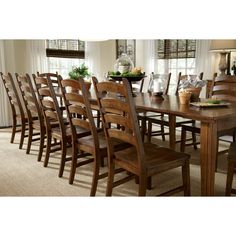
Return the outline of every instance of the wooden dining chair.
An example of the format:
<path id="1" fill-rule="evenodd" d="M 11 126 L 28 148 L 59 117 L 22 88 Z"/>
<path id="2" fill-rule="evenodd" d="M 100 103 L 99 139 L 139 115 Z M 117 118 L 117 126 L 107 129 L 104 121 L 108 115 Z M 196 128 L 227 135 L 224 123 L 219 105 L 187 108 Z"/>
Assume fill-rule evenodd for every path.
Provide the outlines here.
<path id="1" fill-rule="evenodd" d="M 230 102 L 231 101 L 236 101 L 236 76 L 226 75 L 222 76 L 214 77 L 213 80 L 212 91 L 210 92 L 212 100 L 213 99 L 218 99 Z M 197 142 L 195 138 L 191 143 L 187 143 L 186 140 L 186 136 L 187 132 L 191 132 L 196 134 L 200 134 L 200 124 L 201 123 L 197 122 L 192 125 L 184 124 L 182 125 L 181 138 L 181 143 L 180 150 L 184 153 L 186 145 L 187 146 L 194 145 L 195 150 L 196 149 L 199 142 Z M 236 129 L 230 129 L 226 130 L 218 131 L 217 135 L 219 140 L 222 140 L 221 137 L 228 135 L 232 136 L 234 143 L 236 140 Z M 228 148 L 227 150 L 219 151 L 218 154 L 228 152 Z M 217 159 L 216 161 L 216 171 L 217 169 Z M 218 147 L 217 145 L 217 149 L 218 151 Z"/>
<path id="2" fill-rule="evenodd" d="M 234 188 L 232 188 L 233 181 L 233 177 L 236 172 L 236 143 L 231 143 L 228 153 L 227 160 L 228 158 L 228 168 L 227 172 L 226 187 L 225 194 L 226 196 L 230 196 L 232 194 L 236 194 L 236 189 Z"/>
<path id="3" fill-rule="evenodd" d="M 16 86 L 12 77 L 11 72 L 6 75 L 4 75 L 1 71 L 0 74 L 7 94 L 11 109 L 12 113 L 12 132 L 11 136 L 10 143 L 13 143 L 15 138 L 15 134 L 19 132 L 21 133 L 20 138 L 19 149 L 22 149 L 24 143 L 24 139 L 29 136 L 26 132 L 28 129 L 28 118 L 26 113 L 22 105 L 22 102 L 20 98 L 19 93 L 16 88 Z"/>
<path id="4" fill-rule="evenodd" d="M 28 155 L 30 152 L 32 142 L 40 140 L 38 156 L 38 161 L 41 161 L 44 146 L 44 142 L 46 133 L 46 129 L 44 123 L 42 112 L 38 102 L 37 99 L 30 76 L 28 74 L 24 75 L 18 75 L 16 72 L 16 79 L 18 87 L 21 92 L 24 104 L 26 109 L 28 120 L 28 142 L 26 152 Z M 34 137 L 34 136 L 40 136 L 35 138 Z"/>
<path id="5" fill-rule="evenodd" d="M 63 97 L 67 112 L 72 133 L 72 161 L 69 182 L 72 185 L 75 177 L 76 169 L 81 166 L 92 162 L 94 163 L 93 172 L 93 176 L 91 188 L 90 196 L 95 196 L 99 179 L 107 177 L 107 173 L 100 174 L 100 169 L 101 163 L 103 158 L 107 157 L 107 146 L 106 141 L 103 130 L 96 127 L 92 111 L 92 104 L 89 99 L 90 99 L 90 94 L 86 88 L 84 81 L 81 77 L 77 80 L 67 79 L 60 81 Z M 129 145 L 122 142 L 115 142 L 115 150 L 120 150 L 125 148 Z M 77 134 L 79 129 L 83 129 L 92 134 L 85 137 L 81 137 Z M 120 169 L 115 172 L 120 172 L 124 170 Z"/>
<path id="6" fill-rule="evenodd" d="M 140 110 L 138 110 L 138 118 L 141 122 L 141 128 L 142 140 L 144 140 L 146 135 L 147 135 L 149 142 L 150 140 L 151 134 L 156 135 L 162 135 L 163 140 L 165 140 L 165 136 L 164 127 L 163 125 L 160 126 L 160 130 L 151 132 L 153 131 L 151 129 L 148 125 L 149 128 L 147 132 L 147 123 L 149 119 L 150 118 L 154 118 L 158 116 L 163 116 L 163 114 L 160 114 L 152 112 L 148 112 Z M 167 74 L 154 74 L 154 72 L 153 71 L 150 75 L 150 77 L 148 87 L 148 92 L 151 93 L 152 93 L 153 89 L 155 92 L 154 84 L 154 80 L 161 80 L 162 82 L 162 88 L 161 88 L 164 95 L 167 95 L 169 90 L 169 86 L 171 77 L 171 73 Z M 143 84 L 141 87 L 143 88 Z"/>
<path id="7" fill-rule="evenodd" d="M 118 180 L 114 182 L 114 175 L 115 165 L 126 170 L 131 174 L 138 177 L 139 181 L 139 196 L 146 196 L 147 178 L 154 175 L 174 168 L 181 167 L 182 169 L 183 185 L 162 194 L 163 195 L 169 195 L 183 190 L 186 196 L 190 196 L 189 160 L 190 156 L 186 154 L 177 152 L 167 148 L 161 147 L 151 143 L 143 143 L 141 137 L 136 110 L 132 94 L 132 92 L 127 79 L 123 79 L 123 83 L 119 84 L 111 82 L 101 82 L 99 83 L 95 80 L 93 80 L 100 110 L 102 116 L 102 120 L 108 147 L 108 181 L 106 195 L 111 197 L 113 188 L 125 182 L 125 180 Z M 117 139 L 129 143 L 132 147 L 119 151 L 114 150 L 114 139 Z M 116 129 L 118 124 L 122 129 Z"/>
<path id="8" fill-rule="evenodd" d="M 196 79 L 198 77 L 201 81 L 203 78 L 203 72 L 202 72 L 198 75 L 194 74 L 190 74 L 184 75 L 179 74 L 176 87 L 175 95 L 179 95 L 178 94 L 179 87 L 181 80 L 185 80 L 189 77 L 192 79 Z"/>
<path id="9" fill-rule="evenodd" d="M 44 167 L 47 167 L 49 161 L 50 153 L 61 150 L 61 155 L 59 173 L 59 177 L 62 177 L 64 171 L 65 163 L 71 161 L 71 157 L 67 155 L 67 147 L 71 147 L 71 143 L 72 137 L 71 131 L 67 117 L 63 117 L 64 107 L 60 108 L 58 101 L 58 96 L 61 97 L 61 95 L 56 95 L 54 88 L 49 76 L 45 77 L 37 77 L 33 74 L 33 78 L 38 96 L 42 109 L 44 117 L 46 128 L 46 137 L 47 135 L 46 144 L 46 153 L 44 161 Z M 82 130 L 82 131 L 78 133 L 82 136 L 89 135 L 87 131 Z M 59 75 L 57 80 L 63 80 Z"/>

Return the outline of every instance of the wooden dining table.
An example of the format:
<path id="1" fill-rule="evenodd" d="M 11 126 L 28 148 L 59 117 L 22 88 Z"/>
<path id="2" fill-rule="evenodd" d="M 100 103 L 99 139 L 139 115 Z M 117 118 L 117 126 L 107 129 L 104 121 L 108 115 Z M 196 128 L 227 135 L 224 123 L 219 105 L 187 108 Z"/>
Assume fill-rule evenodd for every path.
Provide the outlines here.
<path id="1" fill-rule="evenodd" d="M 231 128 L 236 127 L 236 102 L 230 102 L 228 106 L 224 107 L 216 107 L 200 108 L 195 106 L 189 105 L 182 105 L 180 104 L 178 96 L 171 96 L 167 95 L 162 97 L 165 99 L 160 99 L 160 97 L 152 95 L 148 93 L 138 93 L 134 99 L 137 109 L 145 111 L 149 111 L 167 114 L 169 117 L 169 129 L 170 137 L 169 142 L 170 148 L 175 149 L 176 139 L 176 130 L 175 128 L 176 116 L 180 116 L 186 118 L 201 121 L 200 144 L 201 145 L 200 152 L 201 183 L 201 196 L 214 196 L 215 176 L 215 163 L 217 156 L 218 151 L 217 148 L 217 141 L 218 143 L 217 132 L 219 131 L 226 130 Z"/>

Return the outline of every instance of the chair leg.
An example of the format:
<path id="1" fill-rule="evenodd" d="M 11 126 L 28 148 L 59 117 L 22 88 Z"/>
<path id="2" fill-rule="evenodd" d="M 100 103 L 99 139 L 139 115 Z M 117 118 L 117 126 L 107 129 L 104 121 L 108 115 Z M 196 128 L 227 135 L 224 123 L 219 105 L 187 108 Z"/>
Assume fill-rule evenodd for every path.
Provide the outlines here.
<path id="1" fill-rule="evenodd" d="M 104 167 L 105 166 L 104 157 L 102 157 L 100 161 L 101 168 L 102 167 Z"/>
<path id="2" fill-rule="evenodd" d="M 145 141 L 146 127 L 146 118 L 143 117 L 141 120 L 141 133 L 142 141 L 144 142 Z"/>
<path id="3" fill-rule="evenodd" d="M 95 157 L 97 158 L 94 158 L 93 174 L 92 185 L 90 195 L 91 196 L 95 196 L 96 194 L 97 187 L 98 183 L 99 172 L 100 166 L 100 157 Z"/>
<path id="4" fill-rule="evenodd" d="M 28 141 L 27 145 L 26 154 L 29 154 L 30 152 L 32 141 L 33 132 L 33 128 L 31 124 L 29 124 L 29 129 L 28 133 L 29 131 L 28 136 Z"/>
<path id="5" fill-rule="evenodd" d="M 218 162 L 218 155 L 216 156 L 215 165 L 215 172 L 217 172 Z M 216 148 L 216 149 L 218 153 L 219 147 L 219 139 L 218 137 Z"/>
<path id="6" fill-rule="evenodd" d="M 185 152 L 186 137 L 186 131 L 184 127 L 182 127 L 181 131 L 181 135 L 180 150 L 181 152 Z"/>
<path id="7" fill-rule="evenodd" d="M 97 111 L 97 128 L 100 128 L 100 113 L 101 112 Z"/>
<path id="8" fill-rule="evenodd" d="M 115 166 L 113 162 L 111 163 L 109 159 L 108 162 L 108 179 L 106 192 L 106 196 L 112 196 L 113 185 L 114 177 Z"/>
<path id="9" fill-rule="evenodd" d="M 141 175 L 143 176 L 139 176 L 139 191 L 138 195 L 141 196 L 146 196 L 147 183 L 147 179 L 146 175 Z"/>
<path id="10" fill-rule="evenodd" d="M 20 140 L 19 149 L 22 149 L 24 141 L 25 134 L 26 124 L 25 120 L 22 121 L 21 135 Z"/>
<path id="11" fill-rule="evenodd" d="M 49 157 L 51 149 L 51 142 L 52 136 L 51 138 L 51 133 L 48 133 L 47 131 L 47 138 L 46 149 L 46 153 L 44 161 L 44 167 L 47 167 L 49 159 Z"/>
<path id="12" fill-rule="evenodd" d="M 42 128 L 40 131 L 40 141 L 39 150 L 38 157 L 37 161 L 40 162 L 42 158 L 43 151 L 44 145 L 45 136 L 45 132 Z"/>
<path id="13" fill-rule="evenodd" d="M 13 118 L 12 132 L 10 143 L 13 143 L 14 141 L 16 130 L 16 125 L 17 123 L 15 115 Z"/>
<path id="14" fill-rule="evenodd" d="M 197 148 L 196 140 L 196 136 L 195 132 L 192 132 L 192 137 L 194 149 L 197 150 L 198 146 Z"/>
<path id="15" fill-rule="evenodd" d="M 147 179 L 147 189 L 150 190 L 152 189 L 152 176 L 149 176 Z"/>
<path id="16" fill-rule="evenodd" d="M 228 196 L 232 195 L 231 194 L 232 184 L 233 180 L 234 168 L 234 163 L 229 161 L 228 164 L 228 170 L 227 174 L 226 187 L 225 195 Z"/>
<path id="17" fill-rule="evenodd" d="M 165 141 L 165 133 L 164 126 L 165 125 L 161 124 L 161 129 L 162 141 Z M 161 114 L 162 119 L 165 117 L 163 116 L 165 115 Z"/>
<path id="18" fill-rule="evenodd" d="M 148 129 L 147 136 L 148 142 L 151 142 L 152 126 L 152 122 L 150 121 L 148 121 Z"/>
<path id="19" fill-rule="evenodd" d="M 66 143 L 67 144 L 66 142 L 62 140 L 61 143 L 61 162 L 60 164 L 59 175 L 57 176 L 62 177 L 63 175 L 64 170 L 66 159 L 67 147 Z"/>
<path id="20" fill-rule="evenodd" d="M 182 176 L 184 188 L 184 196 L 189 196 L 191 195 L 190 184 L 190 175 L 189 164 L 189 160 L 186 160 L 184 165 L 182 167 Z"/>
<path id="21" fill-rule="evenodd" d="M 77 160 L 78 152 L 76 147 L 72 146 L 72 155 L 71 166 L 70 171 L 69 184 L 73 184 L 75 178 L 75 174 L 77 165 Z"/>
<path id="22" fill-rule="evenodd" d="M 165 141 L 165 135 L 164 132 L 165 134 L 164 125 L 161 124 L 161 131 L 162 137 L 162 141 Z"/>

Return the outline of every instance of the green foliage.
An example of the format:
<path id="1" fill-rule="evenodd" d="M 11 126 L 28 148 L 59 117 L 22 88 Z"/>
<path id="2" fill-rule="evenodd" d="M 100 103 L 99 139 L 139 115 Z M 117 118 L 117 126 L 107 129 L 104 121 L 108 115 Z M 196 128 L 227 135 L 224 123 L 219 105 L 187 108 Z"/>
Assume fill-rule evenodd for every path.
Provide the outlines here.
<path id="1" fill-rule="evenodd" d="M 116 76 L 123 77 L 121 76 L 128 77 L 132 77 L 143 76 L 146 74 L 141 72 L 140 73 L 126 72 L 122 73 L 122 74 L 118 71 L 110 71 L 109 70 L 108 75 L 112 76 Z"/>
<path id="2" fill-rule="evenodd" d="M 214 104 L 220 104 L 222 102 L 219 100 L 208 100 L 207 103 Z"/>
<path id="3" fill-rule="evenodd" d="M 70 71 L 68 75 L 70 76 L 70 78 L 75 80 L 79 78 L 77 77 L 81 77 L 84 78 L 90 76 L 90 74 L 88 70 L 88 67 L 84 65 L 86 64 L 84 63 L 80 66 L 78 67 L 74 67 L 73 66 L 72 71 Z"/>

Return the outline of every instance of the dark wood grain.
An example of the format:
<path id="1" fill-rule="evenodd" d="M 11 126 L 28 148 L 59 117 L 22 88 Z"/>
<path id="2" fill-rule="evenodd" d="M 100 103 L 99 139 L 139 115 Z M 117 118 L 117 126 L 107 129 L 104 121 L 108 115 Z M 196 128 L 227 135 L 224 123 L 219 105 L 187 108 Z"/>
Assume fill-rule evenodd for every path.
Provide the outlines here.
<path id="1" fill-rule="evenodd" d="M 141 110 L 169 114 L 170 119 L 175 120 L 175 117 L 178 116 L 201 121 L 202 127 L 204 131 L 200 133 L 201 149 L 200 157 L 201 161 L 201 183 L 202 189 L 201 194 L 204 196 L 210 196 L 214 195 L 214 182 L 215 168 L 213 164 L 216 158 L 217 137 L 215 134 L 215 132 L 222 130 L 236 127 L 236 102 L 230 102 L 230 105 L 227 107 L 215 108 L 204 108 L 200 109 L 196 107 L 187 105 L 180 105 L 178 96 L 171 96 L 167 95 L 163 96 L 164 100 L 159 100 L 152 96 L 148 93 L 138 93 L 134 100 L 136 107 L 136 109 Z M 173 135 L 174 133 L 172 125 L 169 130 L 172 134 L 170 140 L 170 147 L 174 148 L 175 146 L 174 142 L 175 138 Z M 96 100 L 95 95 L 92 88 L 91 93 L 91 101 L 96 104 Z M 203 145 L 209 141 L 208 139 L 213 139 L 210 141 L 211 145 Z"/>

